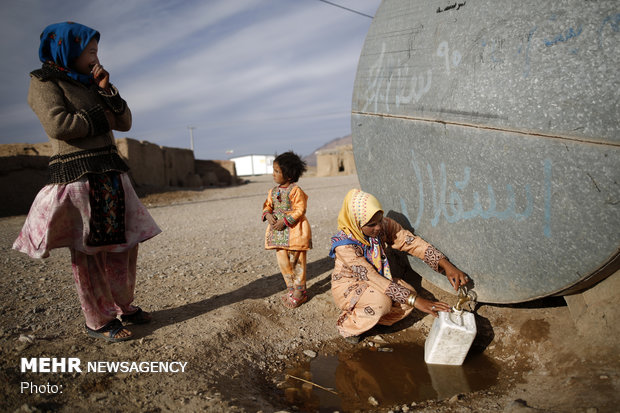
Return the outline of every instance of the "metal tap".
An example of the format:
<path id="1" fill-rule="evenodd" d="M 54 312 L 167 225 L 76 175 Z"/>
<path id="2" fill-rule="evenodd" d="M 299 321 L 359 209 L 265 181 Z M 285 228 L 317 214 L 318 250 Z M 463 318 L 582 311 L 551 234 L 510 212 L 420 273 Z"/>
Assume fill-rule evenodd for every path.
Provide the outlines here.
<path id="1" fill-rule="evenodd" d="M 454 307 L 454 309 L 458 311 L 462 311 L 462 305 L 469 301 L 474 302 L 476 301 L 477 297 L 476 293 L 472 290 L 473 291 L 467 291 L 467 287 L 461 286 L 458 290 L 458 299 L 457 303 Z"/>

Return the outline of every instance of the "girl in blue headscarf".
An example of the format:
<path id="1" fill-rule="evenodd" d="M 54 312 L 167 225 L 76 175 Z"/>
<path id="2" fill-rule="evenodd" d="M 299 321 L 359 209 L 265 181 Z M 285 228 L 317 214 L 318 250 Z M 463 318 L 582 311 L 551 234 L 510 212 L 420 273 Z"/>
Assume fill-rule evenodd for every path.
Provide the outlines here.
<path id="1" fill-rule="evenodd" d="M 126 131 L 130 129 L 132 120 L 129 108 L 110 81 L 110 76 L 98 60 L 99 32 L 81 24 L 68 22 L 49 25 L 41 35 L 39 53 L 42 67 L 32 72 L 27 102 L 38 117 L 51 142 L 52 152 L 49 162 L 49 179 L 47 185 L 36 196 L 25 223 L 13 247 L 35 258 L 46 258 L 51 249 L 66 247 L 70 248 L 73 274 L 86 322 L 86 331 L 90 336 L 112 341 L 123 341 L 131 338 L 131 332 L 124 327 L 121 320 L 132 323 L 150 322 L 150 314 L 133 305 L 138 244 L 156 235 L 161 231 L 135 193 L 127 174 L 129 168 L 118 153 L 112 130 Z"/>
<path id="2" fill-rule="evenodd" d="M 102 75 L 102 67 L 99 63 L 97 58 L 96 51 L 100 37 L 99 32 L 80 24 L 67 22 L 69 23 L 60 23 L 47 26 L 42 33 L 39 51 L 39 59 L 48 69 L 55 70 L 62 72 L 69 77 L 86 85 L 94 84 L 94 77 L 90 70 L 96 66 L 97 65 L 100 72 L 99 77 Z M 87 64 L 92 64 L 92 68 L 80 68 L 76 66 L 82 53 L 89 45 L 91 46 L 83 60 L 88 60 Z"/>

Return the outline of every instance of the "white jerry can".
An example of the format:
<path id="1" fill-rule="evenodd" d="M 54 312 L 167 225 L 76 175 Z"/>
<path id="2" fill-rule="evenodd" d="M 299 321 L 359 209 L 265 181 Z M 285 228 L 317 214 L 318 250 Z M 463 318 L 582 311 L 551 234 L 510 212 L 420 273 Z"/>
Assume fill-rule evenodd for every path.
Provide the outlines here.
<path id="1" fill-rule="evenodd" d="M 431 364 L 454 365 L 461 365 L 463 362 L 477 333 L 474 314 L 470 312 L 453 308 L 453 312 L 439 312 L 437 317 L 434 321 L 425 343 L 425 353 L 424 358 L 426 363 Z"/>

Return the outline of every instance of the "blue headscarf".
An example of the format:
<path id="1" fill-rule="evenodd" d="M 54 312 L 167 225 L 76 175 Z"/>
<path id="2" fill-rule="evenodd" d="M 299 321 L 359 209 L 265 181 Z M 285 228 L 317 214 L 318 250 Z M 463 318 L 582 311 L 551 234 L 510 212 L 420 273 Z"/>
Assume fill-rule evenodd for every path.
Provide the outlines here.
<path id="1" fill-rule="evenodd" d="M 76 23 L 68 22 L 49 25 L 45 28 L 40 37 L 41 41 L 39 51 L 39 57 L 42 63 L 52 62 L 70 77 L 83 83 L 88 84 L 92 82 L 93 78 L 92 74 L 82 74 L 75 71 L 74 66 L 74 62 L 81 54 L 89 42 L 93 39 L 99 40 L 100 36 L 99 32 L 86 26 Z"/>

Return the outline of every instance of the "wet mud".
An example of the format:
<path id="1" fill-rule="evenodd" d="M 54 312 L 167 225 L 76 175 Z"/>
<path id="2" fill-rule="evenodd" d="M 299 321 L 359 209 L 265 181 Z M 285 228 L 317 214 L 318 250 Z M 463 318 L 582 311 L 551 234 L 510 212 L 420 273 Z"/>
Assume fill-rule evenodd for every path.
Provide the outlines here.
<path id="1" fill-rule="evenodd" d="M 408 343 L 386 344 L 378 345 L 374 345 L 332 355 L 320 356 L 288 370 L 286 383 L 284 387 L 284 397 L 289 405 L 296 406 L 303 411 L 350 411 L 371 409 L 381 405 L 397 405 L 405 403 L 447 399 L 453 396 L 491 388 L 497 383 L 500 366 L 483 354 L 475 354 L 467 358 L 462 366 L 433 365 L 424 363 L 424 349 L 422 345 Z"/>

